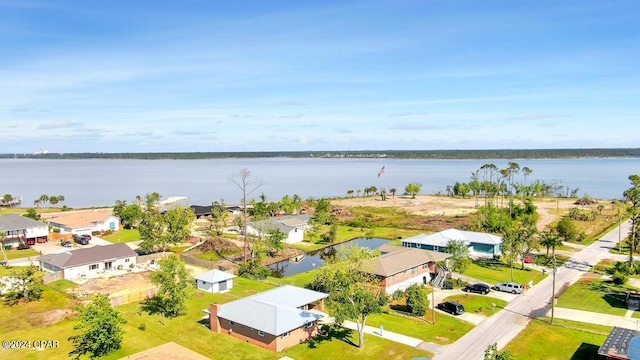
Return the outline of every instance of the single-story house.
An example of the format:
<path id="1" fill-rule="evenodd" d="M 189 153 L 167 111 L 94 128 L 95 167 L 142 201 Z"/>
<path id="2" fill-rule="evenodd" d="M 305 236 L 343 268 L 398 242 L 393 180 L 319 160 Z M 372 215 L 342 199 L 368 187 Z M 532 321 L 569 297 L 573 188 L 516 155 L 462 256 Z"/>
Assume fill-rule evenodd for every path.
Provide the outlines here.
<path id="1" fill-rule="evenodd" d="M 288 285 L 284 285 L 273 289 L 221 305 L 214 304 L 205 312 L 209 313 L 211 331 L 219 333 L 223 332 L 240 339 L 273 351 L 278 352 L 303 342 L 317 335 L 318 329 L 318 322 L 324 317 L 321 312 L 324 308 L 324 299 L 328 297 L 328 294 Z"/>
<path id="2" fill-rule="evenodd" d="M 120 227 L 120 221 L 118 217 L 114 216 L 112 210 L 91 210 L 82 212 L 66 213 L 59 213 L 49 218 L 49 224 L 53 227 L 60 229 L 60 233 L 65 234 L 87 234 L 98 233 L 106 231 L 118 231 Z"/>
<path id="3" fill-rule="evenodd" d="M 48 241 L 49 229 L 48 225 L 42 222 L 16 214 L 8 214 L 4 215 L 0 215 L 0 231 L 5 233 L 4 245 L 17 246 L 21 243 L 29 245 L 35 244 L 36 242 L 41 243 Z"/>
<path id="4" fill-rule="evenodd" d="M 407 247 L 442 252 L 446 252 L 447 244 L 450 240 L 461 240 L 468 244 L 471 258 L 490 258 L 501 255 L 501 245 L 503 241 L 502 237 L 486 233 L 459 230 L 455 229 L 449 229 L 434 234 L 428 235 L 422 234 L 402 240 L 402 246 Z"/>
<path id="5" fill-rule="evenodd" d="M 200 274 L 195 277 L 196 283 L 197 288 L 204 291 L 213 293 L 226 291 L 230 290 L 233 286 L 233 280 L 236 276 L 232 274 L 222 271 L 214 269 L 201 274 Z"/>
<path id="6" fill-rule="evenodd" d="M 614 327 L 603 344 L 598 350 L 598 354 L 603 356 L 607 359 L 636 360 L 640 360 L 640 331 L 618 327 Z"/>
<path id="7" fill-rule="evenodd" d="M 44 255 L 38 258 L 41 269 L 53 272 L 62 272 L 64 279 L 74 279 L 83 277 L 87 277 L 91 278 L 103 273 L 116 270 L 126 270 L 136 265 L 137 253 L 124 243 L 122 243 L 66 251 Z"/>
<path id="8" fill-rule="evenodd" d="M 387 245 L 383 245 L 378 249 L 382 252 L 381 256 L 367 260 L 363 266 L 366 271 L 373 274 L 378 278 L 380 286 L 384 289 L 386 293 L 391 294 L 398 290 L 404 290 L 414 284 L 420 284 L 425 285 L 439 276 L 444 276 L 444 271 L 435 263 L 446 260 L 452 255 L 433 251 Z"/>
<path id="9" fill-rule="evenodd" d="M 283 241 L 288 244 L 297 243 L 303 241 L 305 231 L 309 226 L 310 214 L 302 214 L 300 215 L 294 215 L 275 217 L 266 220 L 251 222 L 247 225 L 247 230 L 248 234 L 261 237 L 267 236 L 268 232 L 274 229 L 278 229 L 287 235 L 287 238 Z"/>

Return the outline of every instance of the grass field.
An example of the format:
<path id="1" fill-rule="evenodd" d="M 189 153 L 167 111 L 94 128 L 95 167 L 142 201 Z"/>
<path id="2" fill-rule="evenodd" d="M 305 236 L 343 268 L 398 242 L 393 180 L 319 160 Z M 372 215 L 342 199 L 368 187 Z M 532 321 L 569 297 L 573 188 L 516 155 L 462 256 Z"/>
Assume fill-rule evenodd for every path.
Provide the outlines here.
<path id="1" fill-rule="evenodd" d="M 554 321 L 554 325 L 550 325 L 548 317 L 530 321 L 528 326 L 509 343 L 505 349 L 510 351 L 515 359 L 581 360 L 602 359 L 597 353 L 599 347 L 604 341 L 612 328 L 610 327 L 557 319 Z"/>
<path id="2" fill-rule="evenodd" d="M 431 342 L 442 344 L 449 344 L 454 342 L 473 328 L 472 324 L 465 322 L 454 317 L 436 312 L 436 321 L 434 325 L 432 322 L 432 314 L 430 310 L 425 316 L 421 318 L 398 315 L 388 313 L 369 315 L 366 325 L 378 328 L 382 325 L 386 330 L 403 334 L 412 337 Z"/>
<path id="3" fill-rule="evenodd" d="M 34 256 L 40 256 L 39 252 L 33 249 L 29 248 L 30 249 L 23 249 L 19 250 L 17 249 L 5 250 L 6 255 L 8 260 L 16 259 L 21 258 L 26 258 Z M 0 261 L 2 261 L 3 260 L 2 255 L 0 252 Z"/>
<path id="4" fill-rule="evenodd" d="M 490 316 L 496 313 L 508 304 L 503 300 L 491 297 L 488 295 L 461 294 L 448 297 L 443 300 L 448 301 L 455 301 L 461 303 L 464 307 L 466 312 L 479 314 L 487 316 Z M 494 308 L 493 304 L 497 305 Z"/>
<path id="5" fill-rule="evenodd" d="M 508 264 L 493 262 L 473 262 L 467 271 L 465 271 L 464 275 L 469 276 L 490 284 L 494 284 L 500 282 L 504 282 L 511 281 L 511 271 Z M 527 268 L 521 270 L 519 264 L 514 264 L 513 272 L 514 276 L 514 281 L 522 284 L 526 284 L 531 280 L 534 284 L 544 279 L 545 275 L 541 272 L 532 270 Z"/>
<path id="6" fill-rule="evenodd" d="M 629 286 L 618 286 L 608 281 L 600 279 L 581 279 L 568 288 L 558 299 L 557 305 L 560 307 L 589 311 L 615 315 L 624 315 L 627 310 L 625 304 L 625 295 L 627 290 L 638 290 Z"/>
<path id="7" fill-rule="evenodd" d="M 282 285 L 286 284 L 300 287 L 304 287 L 312 282 L 313 282 L 315 276 L 317 272 L 316 270 L 309 271 L 293 275 L 281 278 L 272 277 L 270 276 L 264 281 L 271 284 L 276 285 Z"/>
<path id="8" fill-rule="evenodd" d="M 123 243 L 136 241 L 140 241 L 140 235 L 138 229 L 122 229 L 110 235 L 102 236 L 103 239 L 113 243 Z"/>

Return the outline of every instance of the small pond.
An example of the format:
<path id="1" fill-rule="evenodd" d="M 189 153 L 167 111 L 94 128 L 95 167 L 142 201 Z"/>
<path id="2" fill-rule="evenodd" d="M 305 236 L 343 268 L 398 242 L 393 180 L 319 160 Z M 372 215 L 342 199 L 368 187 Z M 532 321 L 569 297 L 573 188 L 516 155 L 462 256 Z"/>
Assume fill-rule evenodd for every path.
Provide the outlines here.
<path id="1" fill-rule="evenodd" d="M 272 276 L 277 277 L 284 277 L 308 271 L 320 267 L 324 264 L 324 259 L 334 256 L 341 247 L 349 244 L 353 244 L 370 249 L 375 249 L 389 242 L 390 240 L 378 238 L 358 238 L 336 245 L 330 246 L 319 250 L 306 253 L 300 261 L 287 260 L 272 264 L 268 267 L 272 270 Z"/>

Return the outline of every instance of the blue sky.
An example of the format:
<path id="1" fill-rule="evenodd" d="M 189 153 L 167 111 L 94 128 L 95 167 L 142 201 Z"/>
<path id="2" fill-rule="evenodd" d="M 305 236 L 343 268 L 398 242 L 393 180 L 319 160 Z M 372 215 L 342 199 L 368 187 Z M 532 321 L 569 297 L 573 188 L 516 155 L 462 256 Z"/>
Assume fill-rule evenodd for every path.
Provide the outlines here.
<path id="1" fill-rule="evenodd" d="M 57 152 L 242 151 L 460 149 L 636 147 L 640 104 L 640 3 L 636 1 L 430 1 L 426 0 L 354 1 L 44 1 L 0 0 L 0 153 L 29 153 L 42 149 Z"/>

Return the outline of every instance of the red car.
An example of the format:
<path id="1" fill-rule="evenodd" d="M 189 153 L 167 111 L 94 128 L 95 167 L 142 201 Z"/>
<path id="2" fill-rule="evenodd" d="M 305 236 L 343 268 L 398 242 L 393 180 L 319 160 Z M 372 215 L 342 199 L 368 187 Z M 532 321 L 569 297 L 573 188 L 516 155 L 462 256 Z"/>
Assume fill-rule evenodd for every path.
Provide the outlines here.
<path id="1" fill-rule="evenodd" d="M 528 264 L 534 263 L 534 258 L 530 256 L 526 256 L 524 259 L 524 262 Z"/>

